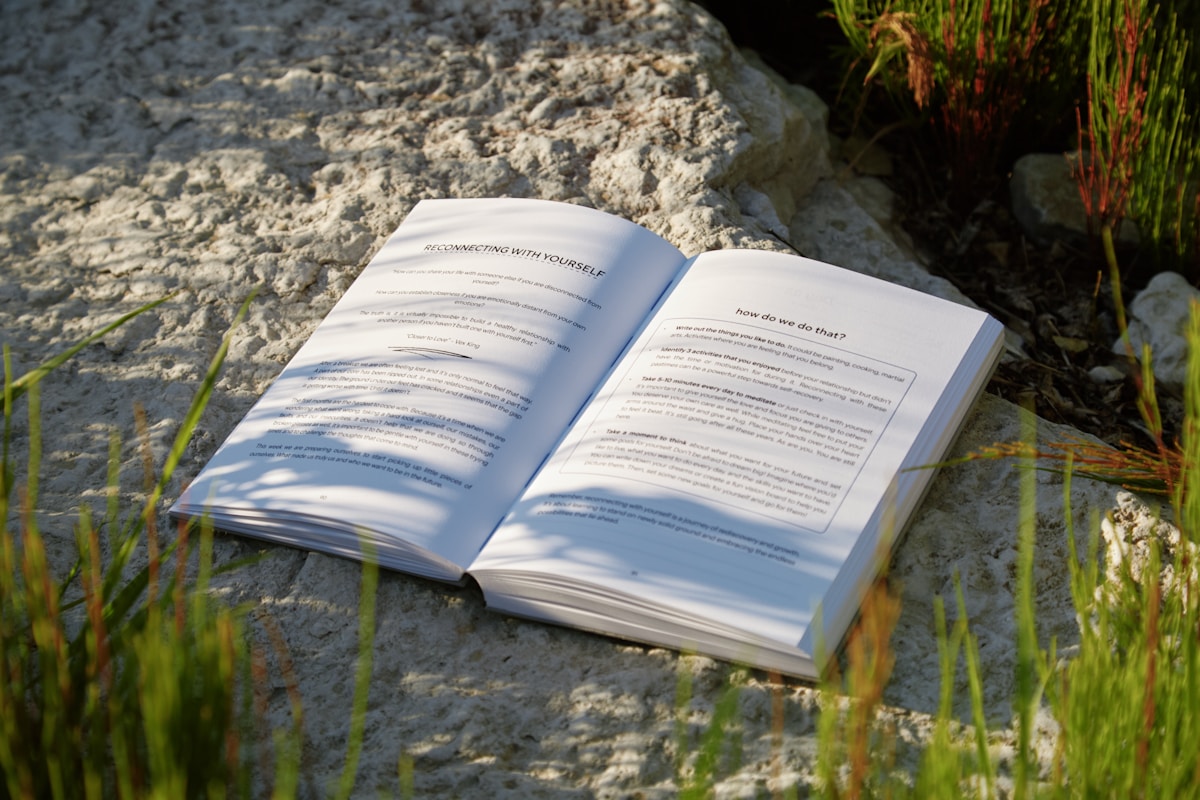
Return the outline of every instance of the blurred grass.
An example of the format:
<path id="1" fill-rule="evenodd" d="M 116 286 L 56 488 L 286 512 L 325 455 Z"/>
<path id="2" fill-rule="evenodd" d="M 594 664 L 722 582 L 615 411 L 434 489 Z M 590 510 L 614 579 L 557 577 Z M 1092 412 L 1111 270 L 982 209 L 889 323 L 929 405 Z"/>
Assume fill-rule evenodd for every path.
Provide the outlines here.
<path id="1" fill-rule="evenodd" d="M 121 509 L 117 479 L 120 445 L 114 434 L 110 454 L 106 511 L 99 521 L 82 505 L 75 528 L 76 562 L 64 577 L 53 574 L 38 521 L 38 489 L 41 460 L 41 385 L 44 378 L 74 355 L 119 326 L 165 302 L 166 297 L 126 315 L 26 373 L 14 376 L 7 345 L 4 350 L 4 418 L 0 475 L 0 514 L 5 522 L 0 549 L 0 766 L 4 776 L 0 798 L 216 797 L 238 786 L 249 788 L 245 718 L 239 718 L 239 696 L 252 690 L 239 676 L 245 674 L 249 656 L 243 609 L 229 609 L 210 597 L 212 531 L 202 526 L 196 544 L 186 527 L 160 551 L 156 526 L 160 498 L 209 398 L 230 342 L 227 335 L 212 361 L 157 478 L 148 472 L 145 505 Z M 13 428 L 20 399 L 28 410 L 29 447 L 23 471 L 13 462 Z M 133 570 L 132 557 L 139 547 L 147 548 L 148 564 Z M 187 583 L 188 559 L 195 555 L 197 578 Z"/>

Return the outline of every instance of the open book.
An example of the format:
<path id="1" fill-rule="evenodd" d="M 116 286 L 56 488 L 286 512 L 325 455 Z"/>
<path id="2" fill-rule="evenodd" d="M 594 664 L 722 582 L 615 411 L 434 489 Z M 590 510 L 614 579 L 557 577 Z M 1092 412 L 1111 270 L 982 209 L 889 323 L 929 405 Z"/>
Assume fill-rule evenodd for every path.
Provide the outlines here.
<path id="1" fill-rule="evenodd" d="M 422 200 L 171 509 L 176 518 L 208 516 L 218 529 L 354 558 L 368 551 L 388 568 L 450 582 L 477 581 L 489 606 L 510 613 L 808 677 L 819 674 L 817 637 L 835 649 L 894 537 L 914 511 L 933 471 L 905 469 L 941 459 L 1000 356 L 1003 327 L 980 311 L 805 258 L 761 251 L 717 251 L 690 258 L 641 226 L 585 207 L 535 200 Z"/>

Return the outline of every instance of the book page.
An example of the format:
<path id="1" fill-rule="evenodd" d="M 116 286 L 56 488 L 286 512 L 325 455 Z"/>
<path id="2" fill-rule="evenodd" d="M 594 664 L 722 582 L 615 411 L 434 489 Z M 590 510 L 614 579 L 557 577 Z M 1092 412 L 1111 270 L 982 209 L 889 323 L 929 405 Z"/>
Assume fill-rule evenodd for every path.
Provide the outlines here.
<path id="1" fill-rule="evenodd" d="M 738 251 L 706 254 L 695 260 L 471 570 L 486 588 L 487 571 L 546 572 L 711 620 L 783 642 L 798 643 L 819 605 L 864 535 L 877 544 L 881 504 L 929 425 L 936 427 L 939 404 L 964 359 L 982 361 L 971 352 L 986 317 L 984 313 L 813 261 L 772 253 Z"/>
<path id="2" fill-rule="evenodd" d="M 255 521 L 283 519 L 398 537 L 461 567 L 470 561 L 683 263 L 682 254 L 656 235 L 629 222 L 581 207 L 540 200 L 425 200 L 415 208 L 186 493 L 180 508 L 193 510 L 204 504 Z M 300 544 L 321 548 L 310 534 Z"/>

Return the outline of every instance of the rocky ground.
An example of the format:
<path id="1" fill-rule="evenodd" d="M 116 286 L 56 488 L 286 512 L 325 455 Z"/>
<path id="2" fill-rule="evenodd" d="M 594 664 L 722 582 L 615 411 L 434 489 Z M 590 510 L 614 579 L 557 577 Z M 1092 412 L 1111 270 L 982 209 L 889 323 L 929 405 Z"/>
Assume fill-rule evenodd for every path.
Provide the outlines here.
<path id="1" fill-rule="evenodd" d="M 227 366 L 171 492 L 198 470 L 416 201 L 422 197 L 519 195 L 584 203 L 638 221 L 690 253 L 718 247 L 788 248 L 967 303 L 966 294 L 930 270 L 895 223 L 892 196 L 879 181 L 842 170 L 827 137 L 825 108 L 813 93 L 756 67 L 709 14 L 686 2 L 405 2 L 289 0 L 263 5 L 224 0 L 199 6 L 178 0 L 132 0 L 115 4 L 13 0 L 0 9 L 0 325 L 19 373 L 143 302 L 174 292 L 171 301 L 87 350 L 45 382 L 46 454 L 38 513 L 60 559 L 69 558 L 75 509 L 100 504 L 110 431 L 120 432 L 126 500 L 137 499 L 141 465 L 134 442 L 134 404 L 145 407 L 151 449 L 160 460 L 239 304 L 257 284 L 265 288 L 234 338 Z M 388 574 L 379 587 L 375 667 L 359 790 L 395 791 L 397 758 L 412 755 L 418 793 L 444 796 L 667 797 L 677 788 L 675 688 L 681 671 L 695 678 L 695 698 L 682 713 L 691 736 L 702 729 L 729 676 L 728 665 L 491 614 L 476 594 Z M 1011 464 L 986 461 L 942 471 L 889 570 L 902 602 L 887 716 L 903 733 L 902 763 L 928 733 L 939 678 L 931 605 L 962 576 L 970 621 L 983 649 L 988 714 L 1002 726 L 1007 720 L 1014 645 L 1012 604 L 1019 489 Z M 322 797 L 343 763 L 356 642 L 357 565 L 337 559 L 274 547 L 265 559 L 223 579 L 223 596 L 255 605 L 259 638 L 276 625 L 287 645 L 305 704 L 304 795 Z M 749 796 L 812 779 L 816 713 L 813 689 L 753 675 L 742 694 L 739 721 L 743 758 L 721 779 L 720 796 Z M 1061 485 L 1048 474 L 1037 480 L 1039 632 L 1069 648 L 1075 621 L 1065 580 L 1066 526 Z M 958 453 L 1020 436 L 1022 413 L 994 392 L 981 400 L 959 444 Z M 1115 501 L 1109 486 L 1077 485 L 1071 511 L 1079 536 Z M 270 722 L 282 726 L 288 712 L 284 675 L 274 671 Z M 240 539 L 221 538 L 217 557 L 224 563 L 260 549 Z M 1008 371 L 1020 358 L 1021 333 L 1013 330 Z M 18 423 L 15 444 L 28 445 L 28 426 Z M 1044 438 L 1072 430 L 1043 422 Z"/>

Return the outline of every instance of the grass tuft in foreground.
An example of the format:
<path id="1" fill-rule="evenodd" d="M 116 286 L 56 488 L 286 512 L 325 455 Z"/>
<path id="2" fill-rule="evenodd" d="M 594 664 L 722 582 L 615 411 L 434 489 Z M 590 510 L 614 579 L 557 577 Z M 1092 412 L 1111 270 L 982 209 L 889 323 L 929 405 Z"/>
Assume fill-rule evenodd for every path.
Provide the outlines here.
<path id="1" fill-rule="evenodd" d="M 40 387 L 44 378 L 78 352 L 124 322 L 164 301 L 138 309 L 27 373 L 14 377 L 7 347 L 4 356 L 2 457 L 0 461 L 0 516 L 4 521 L 0 554 L 0 798 L 220 797 L 252 791 L 243 703 L 250 661 L 243 614 L 214 600 L 207 591 L 212 561 L 212 531 L 201 529 L 194 538 L 182 527 L 176 540 L 160 550 L 154 525 L 159 502 L 210 395 L 229 343 L 228 335 L 210 366 L 157 478 L 148 471 L 145 505 L 123 516 L 117 486 L 119 442 L 111 442 L 106 511 L 98 520 L 86 506 L 80 509 L 75 531 L 77 562 L 61 577 L 54 574 L 38 522 L 38 482 L 41 454 Z M 14 426 L 20 400 L 27 407 L 29 440 L 23 475 L 13 461 Z M 148 564 L 134 570 L 131 558 L 141 542 L 147 547 Z M 189 556 L 198 551 L 198 575 L 191 585 L 185 580 Z"/>
<path id="2" fill-rule="evenodd" d="M 894 769 L 894 737 L 875 720 L 884 665 L 888 664 L 886 629 L 892 617 L 885 606 L 868 600 L 847 648 L 847 679 L 830 681 L 823 689 L 818 755 L 820 793 L 831 798 L 894 797 L 1200 797 L 1200 622 L 1200 305 L 1193 308 L 1183 436 L 1177 444 L 1131 454 L 1087 444 L 1080 449 L 1083 474 L 1128 486 L 1150 488 L 1166 498 L 1171 524 L 1158 524 L 1139 558 L 1114 559 L 1114 543 L 1108 543 L 1104 565 L 1099 529 L 1092 531 L 1089 551 L 1078 553 L 1068 524 L 1069 572 L 1081 640 L 1070 658 L 1060 659 L 1053 644 L 1039 645 L 1033 596 L 1035 538 L 1034 475 L 1037 468 L 1063 472 L 1068 523 L 1076 442 L 1039 451 L 1029 430 L 1023 443 L 1000 445 L 974 455 L 978 458 L 1015 458 L 1023 473 L 1015 599 L 1017 635 L 1013 725 L 1009 730 L 990 730 L 984 717 L 978 648 L 970 631 L 960 587 L 956 622 L 948 629 L 941 601 L 936 604 L 943 691 L 930 742 L 924 745 L 918 768 L 912 773 Z M 959 660 L 966 664 L 970 726 L 959 723 L 952 693 Z M 1158 431 L 1152 378 L 1139 383 L 1146 426 Z M 1011 746 L 1003 759 L 989 744 L 996 736 Z M 1122 521 L 1110 517 L 1105 524 L 1110 536 L 1120 537 Z M 854 644 L 862 639 L 874 643 L 869 649 Z M 863 714 L 871 716 L 864 735 Z"/>

